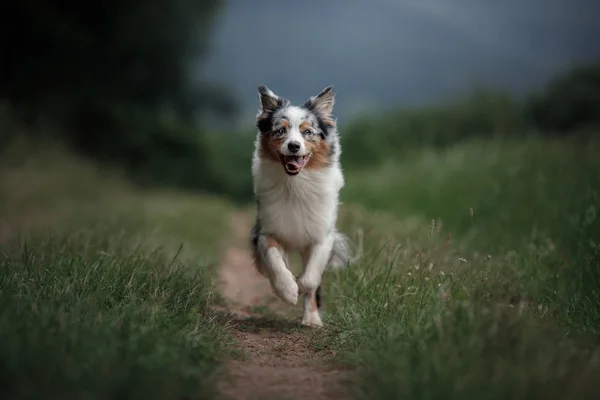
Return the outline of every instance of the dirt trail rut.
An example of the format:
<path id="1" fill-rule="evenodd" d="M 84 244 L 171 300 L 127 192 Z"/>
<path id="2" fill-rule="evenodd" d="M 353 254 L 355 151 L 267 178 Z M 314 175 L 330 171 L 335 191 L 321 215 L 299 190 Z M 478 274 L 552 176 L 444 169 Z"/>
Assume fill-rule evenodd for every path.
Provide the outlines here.
<path id="1" fill-rule="evenodd" d="M 347 371 L 335 369 L 327 363 L 331 356 L 317 351 L 311 347 L 309 340 L 312 331 L 308 328 L 300 326 L 302 311 L 301 305 L 294 307 L 286 305 L 272 294 L 268 281 L 255 271 L 248 247 L 248 238 L 251 222 L 249 215 L 240 212 L 230 215 L 229 221 L 231 228 L 230 235 L 220 266 L 220 289 L 227 302 L 227 311 L 233 314 L 234 334 L 238 342 L 240 350 L 244 353 L 243 359 L 231 360 L 228 364 L 228 376 L 219 384 L 219 390 L 223 398 L 234 400 L 275 399 L 343 399 L 347 398 L 342 381 L 347 377 Z"/>

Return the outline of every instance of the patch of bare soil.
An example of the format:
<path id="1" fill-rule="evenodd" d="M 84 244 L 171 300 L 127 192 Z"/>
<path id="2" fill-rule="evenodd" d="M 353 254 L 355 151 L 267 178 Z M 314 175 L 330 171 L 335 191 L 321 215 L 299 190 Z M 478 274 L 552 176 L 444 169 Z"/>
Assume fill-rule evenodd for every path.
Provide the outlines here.
<path id="1" fill-rule="evenodd" d="M 235 213 L 230 216 L 231 233 L 220 266 L 220 285 L 221 292 L 227 303 L 227 312 L 233 313 L 233 326 L 239 349 L 244 354 L 243 359 L 229 360 L 227 377 L 220 382 L 219 389 L 221 396 L 226 399 L 236 400 L 267 399 L 342 399 L 347 398 L 343 382 L 347 377 L 347 371 L 335 368 L 328 363 L 331 355 L 316 351 L 310 344 L 311 328 L 300 327 L 302 306 L 288 306 L 274 296 L 267 279 L 259 275 L 254 268 L 248 244 L 251 222 L 248 215 L 243 213 Z"/>

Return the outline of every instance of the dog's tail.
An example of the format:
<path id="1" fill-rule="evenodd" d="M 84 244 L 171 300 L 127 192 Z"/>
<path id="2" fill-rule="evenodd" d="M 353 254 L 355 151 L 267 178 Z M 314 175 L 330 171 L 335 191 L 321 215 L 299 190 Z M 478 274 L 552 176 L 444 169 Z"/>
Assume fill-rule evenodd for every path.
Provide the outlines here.
<path id="1" fill-rule="evenodd" d="M 353 251 L 349 238 L 342 233 L 336 232 L 335 235 L 334 242 L 328 266 L 333 269 L 340 269 L 356 263 L 362 257 L 363 243 L 363 234 L 362 230 L 358 230 L 358 245 L 356 251 Z"/>

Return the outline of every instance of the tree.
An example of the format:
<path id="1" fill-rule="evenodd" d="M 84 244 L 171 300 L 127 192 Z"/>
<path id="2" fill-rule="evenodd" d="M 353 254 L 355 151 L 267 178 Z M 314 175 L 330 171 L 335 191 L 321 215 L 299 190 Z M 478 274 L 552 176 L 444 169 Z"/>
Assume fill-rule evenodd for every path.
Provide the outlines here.
<path id="1" fill-rule="evenodd" d="M 233 113 L 236 105 L 225 91 L 212 85 L 204 85 L 193 79 L 192 68 L 197 67 L 208 54 L 211 26 L 222 5 L 221 0 L 107 0 L 89 3 L 79 3 L 63 0 L 22 0 L 3 7 L 8 9 L 2 13 L 5 20 L 0 24 L 0 34 L 3 38 L 0 72 L 0 97 L 7 99 L 22 116 L 30 119 L 41 115 L 62 127 L 61 134 L 78 149 L 100 158 L 120 161 L 132 169 L 147 169 L 159 162 L 163 171 L 170 160 L 181 163 L 181 158 L 195 160 L 195 170 L 202 156 L 201 138 L 194 123 L 199 112 L 212 108 L 221 113 Z"/>
<path id="2" fill-rule="evenodd" d="M 551 80 L 542 92 L 533 95 L 526 107 L 526 113 L 528 117 L 538 129 L 562 133 L 593 123 L 600 123 L 600 63 L 575 67 Z"/>

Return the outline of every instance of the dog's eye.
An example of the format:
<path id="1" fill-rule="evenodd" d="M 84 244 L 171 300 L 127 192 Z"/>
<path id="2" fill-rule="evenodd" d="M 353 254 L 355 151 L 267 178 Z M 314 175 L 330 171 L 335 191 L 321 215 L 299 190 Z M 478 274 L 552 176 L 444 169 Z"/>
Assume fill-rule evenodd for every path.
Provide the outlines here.
<path id="1" fill-rule="evenodd" d="M 276 133 L 281 134 L 285 133 L 285 128 L 282 127 L 280 128 L 276 131 Z"/>
<path id="2" fill-rule="evenodd" d="M 312 134 L 312 131 L 309 129 L 308 129 L 304 131 L 303 134 L 308 135 Z"/>

